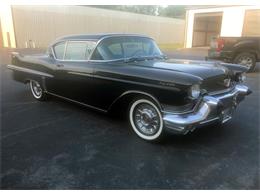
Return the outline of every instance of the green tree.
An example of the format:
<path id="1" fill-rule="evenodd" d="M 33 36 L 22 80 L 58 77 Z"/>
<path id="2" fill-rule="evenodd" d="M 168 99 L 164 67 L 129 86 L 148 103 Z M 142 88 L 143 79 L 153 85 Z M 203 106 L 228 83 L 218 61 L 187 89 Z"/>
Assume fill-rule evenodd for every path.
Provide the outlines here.
<path id="1" fill-rule="evenodd" d="M 141 14 L 152 15 L 157 16 L 157 15 L 166 17 L 179 18 L 185 18 L 185 14 L 186 10 L 185 9 L 186 6 L 176 5 L 170 5 L 166 7 L 161 6 L 157 5 L 94 5 L 90 7 L 94 7 L 107 9 L 123 11 L 137 13 Z"/>
<path id="2" fill-rule="evenodd" d="M 162 16 L 176 18 L 185 18 L 186 8 L 186 6 L 180 5 L 170 5 L 164 8 L 162 7 L 160 7 L 158 12 L 159 14 L 157 15 Z"/>

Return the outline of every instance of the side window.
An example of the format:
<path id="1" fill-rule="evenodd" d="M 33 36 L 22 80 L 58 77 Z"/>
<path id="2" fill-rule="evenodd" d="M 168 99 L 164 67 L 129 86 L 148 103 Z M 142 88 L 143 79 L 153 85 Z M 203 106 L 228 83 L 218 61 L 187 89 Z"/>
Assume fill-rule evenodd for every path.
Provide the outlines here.
<path id="1" fill-rule="evenodd" d="M 65 58 L 63 59 L 68 60 L 83 60 L 87 59 L 85 57 L 86 48 L 87 50 L 86 43 L 84 42 L 68 42 L 67 45 L 65 54 Z"/>
<path id="2" fill-rule="evenodd" d="M 96 43 L 96 42 L 91 41 L 87 41 L 86 43 L 87 45 L 85 57 L 88 59 L 90 55 L 93 51 L 95 49 Z"/>
<path id="3" fill-rule="evenodd" d="M 126 42 L 123 44 L 125 55 L 125 57 L 129 57 L 133 56 L 137 54 L 144 54 L 142 43 L 143 42 Z"/>
<path id="4" fill-rule="evenodd" d="M 57 59 L 63 59 L 64 52 L 65 46 L 65 42 L 61 42 L 63 43 L 59 43 L 54 46 L 54 52 Z"/>
<path id="5" fill-rule="evenodd" d="M 116 44 L 112 44 L 108 46 L 108 48 L 110 51 L 114 56 L 118 56 L 123 57 L 123 53 L 122 48 L 120 43 L 114 43 Z"/>
<path id="6" fill-rule="evenodd" d="M 72 42 L 68 42 L 67 45 L 65 55 L 65 60 L 87 60 L 92 52 L 95 46 L 95 42 L 88 41 L 76 42 L 70 41 Z"/>

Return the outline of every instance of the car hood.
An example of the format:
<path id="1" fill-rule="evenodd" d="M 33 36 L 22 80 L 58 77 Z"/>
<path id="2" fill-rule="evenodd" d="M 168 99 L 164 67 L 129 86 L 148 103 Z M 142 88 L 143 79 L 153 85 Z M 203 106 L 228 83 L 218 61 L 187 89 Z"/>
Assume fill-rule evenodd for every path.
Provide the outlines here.
<path id="1" fill-rule="evenodd" d="M 183 60 L 168 59 L 170 60 L 162 61 L 155 61 L 150 65 L 154 67 L 154 68 L 161 69 L 189 74 L 195 76 L 200 77 L 201 80 L 203 80 L 214 77 L 223 76 L 227 75 L 229 73 L 229 69 L 224 66 L 221 65 L 221 63 L 204 61 Z"/>

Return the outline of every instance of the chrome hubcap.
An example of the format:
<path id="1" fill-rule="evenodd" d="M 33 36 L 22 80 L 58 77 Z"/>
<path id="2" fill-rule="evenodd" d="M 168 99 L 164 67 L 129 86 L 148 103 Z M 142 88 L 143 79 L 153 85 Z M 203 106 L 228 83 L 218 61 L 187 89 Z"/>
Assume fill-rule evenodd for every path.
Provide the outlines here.
<path id="1" fill-rule="evenodd" d="M 159 115 L 153 106 L 144 103 L 142 104 L 137 105 L 133 113 L 134 115 L 134 122 L 138 130 L 142 133 L 148 135 L 152 135 L 156 133 L 159 129 L 160 125 L 160 120 Z"/>
<path id="2" fill-rule="evenodd" d="M 39 97 L 37 98 L 41 97 L 42 93 L 42 91 L 41 87 L 39 83 L 35 81 L 31 81 L 31 85 L 32 91 L 36 97 Z"/>
<path id="3" fill-rule="evenodd" d="M 253 65 L 253 61 L 250 57 L 242 56 L 239 60 L 239 64 L 247 66 L 249 68 Z"/>

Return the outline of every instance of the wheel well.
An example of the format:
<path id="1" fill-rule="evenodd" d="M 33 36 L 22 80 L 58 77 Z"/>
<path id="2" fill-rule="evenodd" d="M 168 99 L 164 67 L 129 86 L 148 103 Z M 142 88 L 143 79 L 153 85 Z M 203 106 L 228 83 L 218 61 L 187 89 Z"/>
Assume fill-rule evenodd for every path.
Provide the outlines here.
<path id="1" fill-rule="evenodd" d="M 120 110 L 124 110 L 128 109 L 129 105 L 134 99 L 139 98 L 144 98 L 149 100 L 156 104 L 158 106 L 159 110 L 162 110 L 161 106 L 158 100 L 154 97 L 152 95 L 140 92 L 129 92 L 131 93 L 126 93 L 120 96 L 115 100 L 109 108 L 108 112 L 112 111 L 112 112 L 119 109 Z"/>

